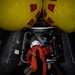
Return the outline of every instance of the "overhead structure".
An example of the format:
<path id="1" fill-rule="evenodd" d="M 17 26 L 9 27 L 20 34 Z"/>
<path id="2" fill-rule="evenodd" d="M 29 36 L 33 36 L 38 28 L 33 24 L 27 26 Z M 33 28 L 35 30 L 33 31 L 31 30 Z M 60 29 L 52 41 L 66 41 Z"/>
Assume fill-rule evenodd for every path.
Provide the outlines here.
<path id="1" fill-rule="evenodd" d="M 32 26 L 38 18 L 41 12 L 42 6 L 42 0 L 0 0 L 0 28 L 11 31 L 19 30 L 23 28 Z"/>
<path id="2" fill-rule="evenodd" d="M 43 11 L 45 20 L 51 25 L 56 26 L 60 28 L 64 31 L 68 33 L 73 32 L 75 31 L 75 0 L 43 0 Z"/>

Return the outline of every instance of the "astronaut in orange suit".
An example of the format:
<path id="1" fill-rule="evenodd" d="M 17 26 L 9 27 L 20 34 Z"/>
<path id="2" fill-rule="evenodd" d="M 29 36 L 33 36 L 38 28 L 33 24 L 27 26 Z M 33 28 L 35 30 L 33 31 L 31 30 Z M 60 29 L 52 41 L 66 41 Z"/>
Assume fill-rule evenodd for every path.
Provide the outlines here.
<path id="1" fill-rule="evenodd" d="M 46 57 L 45 57 L 49 53 L 52 47 L 51 47 L 51 45 L 47 46 L 47 47 L 42 47 L 41 43 L 38 40 L 33 40 L 30 45 L 30 47 L 32 49 L 28 50 L 27 54 L 26 54 L 26 59 L 28 61 L 28 64 L 30 64 L 31 67 L 33 72 L 37 72 L 38 74 L 35 75 L 38 75 L 39 74 L 39 75 L 46 75 L 46 71 L 47 71 Z M 40 72 L 42 73 L 40 74 Z M 49 64 L 50 65 L 50 64 Z M 42 71 L 42 72 L 41 72 Z"/>

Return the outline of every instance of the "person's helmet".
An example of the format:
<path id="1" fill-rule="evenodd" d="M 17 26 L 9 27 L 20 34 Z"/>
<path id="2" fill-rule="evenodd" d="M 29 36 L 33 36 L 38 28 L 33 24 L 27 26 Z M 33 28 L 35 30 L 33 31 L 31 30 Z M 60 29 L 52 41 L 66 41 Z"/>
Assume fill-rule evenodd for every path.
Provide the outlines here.
<path id="1" fill-rule="evenodd" d="M 37 40 L 35 40 L 31 43 L 30 47 L 32 48 L 32 47 L 37 45 L 42 46 L 40 42 Z"/>

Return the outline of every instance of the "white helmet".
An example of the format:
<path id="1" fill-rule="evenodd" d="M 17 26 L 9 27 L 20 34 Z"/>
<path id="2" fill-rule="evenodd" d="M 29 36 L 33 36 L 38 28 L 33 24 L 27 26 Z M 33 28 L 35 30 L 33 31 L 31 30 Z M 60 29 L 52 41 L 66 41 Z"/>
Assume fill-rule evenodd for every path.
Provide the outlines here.
<path id="1" fill-rule="evenodd" d="M 40 42 L 36 40 L 34 40 L 31 44 L 30 46 L 31 48 L 36 45 L 38 45 L 42 46 Z"/>

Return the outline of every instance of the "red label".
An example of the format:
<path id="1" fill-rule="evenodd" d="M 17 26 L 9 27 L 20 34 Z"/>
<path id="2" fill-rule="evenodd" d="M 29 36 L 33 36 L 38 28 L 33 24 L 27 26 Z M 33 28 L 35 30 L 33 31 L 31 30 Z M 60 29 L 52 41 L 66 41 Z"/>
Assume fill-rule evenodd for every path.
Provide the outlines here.
<path id="1" fill-rule="evenodd" d="M 44 10 L 44 17 L 48 16 L 47 15 L 47 13 L 45 9 Z"/>
<path id="2" fill-rule="evenodd" d="M 35 11 L 37 8 L 37 4 L 31 4 L 30 6 L 31 12 Z"/>
<path id="3" fill-rule="evenodd" d="M 36 15 L 35 17 L 38 18 L 40 14 L 40 10 Z"/>
<path id="4" fill-rule="evenodd" d="M 49 10 L 53 12 L 55 7 L 55 4 L 49 4 L 48 7 Z"/>
<path id="5" fill-rule="evenodd" d="M 20 30 L 24 30 L 28 28 L 27 27 L 24 27 Z"/>
<path id="6" fill-rule="evenodd" d="M 34 20 L 32 18 L 28 23 L 28 25 L 32 25 L 34 22 Z"/>
<path id="7" fill-rule="evenodd" d="M 47 20 L 49 23 L 54 23 L 54 21 L 49 17 Z"/>

